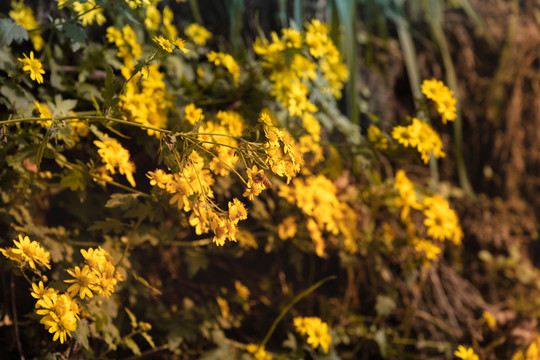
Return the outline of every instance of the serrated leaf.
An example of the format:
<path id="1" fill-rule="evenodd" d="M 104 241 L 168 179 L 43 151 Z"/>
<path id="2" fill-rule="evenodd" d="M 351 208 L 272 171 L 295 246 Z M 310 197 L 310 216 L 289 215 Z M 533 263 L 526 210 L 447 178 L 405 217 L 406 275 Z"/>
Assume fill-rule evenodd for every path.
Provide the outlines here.
<path id="1" fill-rule="evenodd" d="M 20 43 L 24 40 L 28 40 L 29 37 L 26 29 L 11 19 L 6 18 L 4 19 L 0 19 L 0 46 L 10 45 L 14 41 Z"/>
<path id="2" fill-rule="evenodd" d="M 66 170 L 65 173 L 60 182 L 60 185 L 67 188 L 70 188 L 71 191 L 75 191 L 79 190 L 84 191 L 87 183 L 85 175 L 81 171 L 73 170 Z"/>
<path id="3" fill-rule="evenodd" d="M 114 80 L 114 74 L 113 69 L 109 66 L 107 66 L 106 73 L 104 88 L 101 93 L 104 100 L 103 107 L 103 112 L 110 108 L 116 106 L 120 99 L 116 96 L 117 94 L 118 84 Z"/>
<path id="4" fill-rule="evenodd" d="M 130 318 L 132 329 L 136 329 L 138 327 L 138 323 L 136 318 L 134 314 L 127 308 L 125 308 L 126 313 L 127 313 Z"/>
<path id="5" fill-rule="evenodd" d="M 112 218 L 108 218 L 107 220 L 103 221 L 98 221 L 94 222 L 94 224 L 89 227 L 88 230 L 91 231 L 102 230 L 104 234 L 105 233 L 108 233 L 112 231 L 117 234 L 121 233 L 124 229 L 124 224 L 120 221 L 116 219 Z"/>
<path id="6" fill-rule="evenodd" d="M 114 208 L 118 207 L 121 210 L 126 210 L 133 206 L 140 204 L 137 199 L 140 194 L 113 194 L 110 198 L 105 205 L 105 207 L 110 208 Z"/>
<path id="7" fill-rule="evenodd" d="M 73 333 L 74 338 L 86 349 L 90 349 L 89 346 L 88 338 L 90 330 L 89 329 L 88 323 L 86 319 L 81 319 L 78 324 L 76 329 Z"/>
<path id="8" fill-rule="evenodd" d="M 71 42 L 72 50 L 76 51 L 82 46 L 86 45 L 87 36 L 83 28 L 78 24 L 71 23 L 67 23 L 62 26 L 62 30 L 67 38 L 69 38 Z"/>

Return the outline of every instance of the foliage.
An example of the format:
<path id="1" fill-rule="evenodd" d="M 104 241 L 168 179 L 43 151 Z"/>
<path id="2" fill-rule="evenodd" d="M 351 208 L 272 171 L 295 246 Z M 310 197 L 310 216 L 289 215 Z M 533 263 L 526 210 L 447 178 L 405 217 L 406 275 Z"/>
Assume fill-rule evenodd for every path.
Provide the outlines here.
<path id="1" fill-rule="evenodd" d="M 229 2 L 230 46 L 204 26 L 196 1 L 172 5 L 146 0 L 118 0 L 56 1 L 46 22 L 38 21 L 30 4 L 13 0 L 7 19 L 0 19 L 0 127 L 0 185 L 1 267 L 4 281 L 3 344 L 0 355 L 57 358 L 158 358 L 319 359 L 429 357 L 474 359 L 488 354 L 499 343 L 481 343 L 483 330 L 487 337 L 501 335 L 500 315 L 474 293 L 462 300 L 466 285 L 452 277 L 447 264 L 460 264 L 460 250 L 465 237 L 453 199 L 465 202 L 461 189 L 433 182 L 423 169 L 446 155 L 449 141 L 439 134 L 448 122 L 459 121 L 456 94 L 440 80 L 425 79 L 416 98 L 416 109 L 398 120 L 384 121 L 366 111 L 371 124 L 361 129 L 356 110 L 356 51 L 339 52 L 340 31 L 315 17 L 303 22 L 298 0 L 294 8 L 297 20 L 275 32 L 260 31 L 253 43 L 243 43 L 240 34 L 240 1 Z M 480 252 L 486 271 L 513 283 L 514 310 L 528 317 L 536 308 L 527 304 L 526 289 L 538 293 L 537 268 L 526 265 L 517 246 L 506 257 Z M 336 1 L 333 8 L 346 25 L 345 38 L 354 42 L 354 10 L 348 19 L 344 3 Z M 441 295 L 441 277 L 457 283 L 455 297 Z M 427 292 L 443 304 L 428 312 L 421 298 Z M 351 120 L 342 114 L 341 100 L 346 83 L 349 89 L 348 98 Z M 532 351 L 533 344 L 513 356 L 521 358 Z M 472 318 L 476 325 L 470 333 L 464 323 Z"/>

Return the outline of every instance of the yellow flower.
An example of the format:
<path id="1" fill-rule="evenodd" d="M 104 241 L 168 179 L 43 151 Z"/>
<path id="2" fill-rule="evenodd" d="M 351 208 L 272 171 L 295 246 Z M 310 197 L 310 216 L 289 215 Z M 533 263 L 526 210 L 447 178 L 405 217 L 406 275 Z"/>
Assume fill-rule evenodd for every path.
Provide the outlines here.
<path id="1" fill-rule="evenodd" d="M 451 209 L 447 201 L 439 195 L 434 195 L 434 196 L 424 198 L 424 208 L 423 212 L 426 217 L 424 220 L 424 224 L 427 228 L 427 234 L 434 239 L 442 241 L 445 240 L 450 240 L 456 244 L 460 244 L 463 235 L 457 215 L 453 209 Z"/>
<path id="2" fill-rule="evenodd" d="M 33 269 L 36 269 L 36 263 L 40 263 L 49 269 L 50 269 L 49 260 L 50 255 L 48 251 L 44 250 L 36 241 L 30 241 L 28 236 L 23 237 L 20 233 L 19 237 L 19 241 L 13 240 L 16 247 L 15 248 L 1 249 L 0 250 L 4 255 L 10 259 L 21 263 L 28 262 L 30 267 Z"/>
<path id="3" fill-rule="evenodd" d="M 23 0 L 17 1 L 19 2 L 12 1 L 11 5 L 13 9 L 9 12 L 9 16 L 16 22 L 27 30 L 34 30 L 29 33 L 29 37 L 36 51 L 40 51 L 43 47 L 44 43 L 43 39 L 41 35 L 41 31 L 35 29 L 39 28 L 39 24 L 35 18 L 31 8 L 24 4 Z"/>
<path id="4" fill-rule="evenodd" d="M 129 151 L 123 148 L 117 140 L 113 139 L 108 139 L 104 142 L 96 140 L 94 144 L 99 148 L 98 153 L 105 164 L 107 170 L 111 172 L 111 174 L 115 174 L 115 168 L 118 168 L 120 174 L 125 175 L 129 183 L 134 187 L 136 184 L 132 174 L 135 170 L 135 165 L 130 160 L 130 156 Z"/>
<path id="5" fill-rule="evenodd" d="M 75 278 L 73 279 L 64 280 L 64 282 L 69 283 L 74 283 L 68 288 L 67 292 L 71 295 L 69 296 L 75 297 L 78 293 L 81 299 L 84 299 L 86 295 L 89 299 L 93 297 L 92 291 L 98 290 L 96 285 L 98 280 L 96 274 L 92 272 L 89 266 L 85 265 L 82 270 L 77 266 L 72 270 L 68 269 L 67 272 Z"/>
<path id="6" fill-rule="evenodd" d="M 483 319 L 484 319 L 489 327 L 490 328 L 492 329 L 496 327 L 497 323 L 495 318 L 492 313 L 488 311 L 484 311 L 482 314 Z"/>
<path id="7" fill-rule="evenodd" d="M 424 80 L 421 86 L 422 91 L 427 98 L 432 100 L 436 103 L 438 112 L 442 117 L 442 121 L 444 125 L 447 121 L 451 121 L 455 120 L 457 116 L 456 109 L 456 99 L 454 96 L 453 91 L 446 87 L 443 82 L 435 79 L 429 80 Z"/>
<path id="8" fill-rule="evenodd" d="M 176 48 L 180 50 L 184 53 L 188 53 L 189 51 L 190 50 L 185 47 L 186 41 L 180 38 L 176 38 L 172 43 L 174 44 Z"/>
<path id="9" fill-rule="evenodd" d="M 160 35 L 158 38 L 156 35 L 153 39 L 154 42 L 161 46 L 162 49 L 170 53 L 172 53 L 173 52 L 172 45 L 171 41 L 167 39 Z"/>
<path id="10" fill-rule="evenodd" d="M 268 354 L 265 350 L 264 346 L 260 347 L 256 344 L 250 344 L 246 346 L 246 350 L 250 353 L 253 354 L 252 360 L 271 360 L 273 359 L 272 355 Z"/>
<path id="11" fill-rule="evenodd" d="M 212 51 L 207 55 L 208 61 L 213 63 L 217 66 L 223 65 L 229 72 L 233 77 L 235 84 L 238 85 L 239 78 L 240 74 L 240 69 L 238 65 L 234 59 L 230 54 L 222 53 L 217 53 Z"/>
<path id="12" fill-rule="evenodd" d="M 412 124 L 408 126 L 396 126 L 392 131 L 392 137 L 405 147 L 411 147 L 416 148 L 421 155 L 422 160 L 427 164 L 431 153 L 437 158 L 445 157 L 446 154 L 441 150 L 443 146 L 442 141 L 436 131 L 427 123 L 416 118 L 412 118 Z"/>
<path id="13" fill-rule="evenodd" d="M 88 0 L 83 3 L 77 1 L 73 3 L 73 8 L 78 14 L 84 26 L 91 25 L 95 22 L 99 25 L 103 25 L 106 21 L 106 19 L 103 13 L 103 8 L 99 7 L 95 1 L 96 0 Z"/>
<path id="14" fill-rule="evenodd" d="M 459 345 L 457 350 L 453 354 L 460 359 L 465 360 L 478 360 L 479 358 L 472 348 L 467 348 L 462 345 Z"/>
<path id="15" fill-rule="evenodd" d="M 234 198 L 233 201 L 228 203 L 229 209 L 229 218 L 232 222 L 236 224 L 239 220 L 243 220 L 247 219 L 247 211 L 242 203 L 236 198 Z"/>
<path id="16" fill-rule="evenodd" d="M 192 23 L 185 28 L 185 33 L 192 41 L 198 45 L 203 46 L 206 44 L 207 40 L 211 38 L 212 37 L 212 33 L 208 31 L 208 30 L 196 23 Z"/>
<path id="17" fill-rule="evenodd" d="M 250 290 L 238 280 L 236 280 L 235 283 L 235 288 L 239 297 L 243 300 L 246 301 L 249 299 L 250 294 Z"/>
<path id="18" fill-rule="evenodd" d="M 44 287 L 43 281 L 39 281 L 38 286 L 34 283 L 32 283 L 32 289 L 31 296 L 37 299 L 38 299 L 35 305 L 36 308 L 42 307 L 45 303 L 44 299 L 53 296 L 53 294 L 57 294 L 57 290 L 56 290 L 52 288 Z"/>
<path id="19" fill-rule="evenodd" d="M 328 353 L 329 347 L 332 341 L 331 337 L 328 330 L 328 325 L 319 318 L 317 317 L 297 317 L 292 319 L 297 331 L 302 335 L 307 336 L 307 342 L 311 347 L 315 349 L 320 346 L 323 348 L 324 353 Z"/>
<path id="20" fill-rule="evenodd" d="M 36 81 L 40 84 L 43 83 L 43 78 L 42 74 L 44 74 L 43 66 L 40 60 L 35 58 L 32 50 L 29 58 L 25 53 L 23 58 L 18 58 L 19 61 L 23 63 L 23 71 L 28 72 L 26 73 L 30 74 L 31 79 Z"/>
<path id="21" fill-rule="evenodd" d="M 227 300 L 223 298 L 218 296 L 216 299 L 217 302 L 220 309 L 221 314 L 224 319 L 227 319 L 229 316 L 229 306 Z"/>
<path id="22" fill-rule="evenodd" d="M 95 282 L 92 285 L 91 290 L 95 291 L 102 296 L 109 297 L 114 290 L 114 287 L 118 282 L 123 280 L 121 275 L 115 269 L 114 265 L 111 263 L 112 259 L 111 255 L 103 248 L 99 247 L 98 249 L 89 248 L 88 250 L 81 249 L 81 253 L 90 269 L 96 276 L 96 281 L 93 278 L 89 279 L 90 275 L 86 275 L 85 283 L 89 285 L 91 282 Z M 82 276 L 79 273 L 79 278 Z"/>
<path id="23" fill-rule="evenodd" d="M 43 316 L 40 321 L 50 333 L 54 333 L 53 342 L 59 339 L 62 344 L 67 339 L 67 335 L 71 337 L 71 332 L 76 330 L 79 317 L 79 307 L 76 301 L 67 294 L 56 295 L 56 293 L 49 296 L 44 296 L 43 301 L 42 308 L 36 311 L 37 314 Z"/>
<path id="24" fill-rule="evenodd" d="M 278 226 L 278 235 L 280 239 L 285 240 L 291 238 L 292 238 L 296 235 L 297 231 L 297 227 L 296 220 L 294 216 L 289 216 L 283 220 Z"/>
<path id="25" fill-rule="evenodd" d="M 185 115 L 184 120 L 188 121 L 189 123 L 193 125 L 197 122 L 204 119 L 205 118 L 203 112 L 202 108 L 198 108 L 192 103 L 189 104 L 185 106 Z"/>

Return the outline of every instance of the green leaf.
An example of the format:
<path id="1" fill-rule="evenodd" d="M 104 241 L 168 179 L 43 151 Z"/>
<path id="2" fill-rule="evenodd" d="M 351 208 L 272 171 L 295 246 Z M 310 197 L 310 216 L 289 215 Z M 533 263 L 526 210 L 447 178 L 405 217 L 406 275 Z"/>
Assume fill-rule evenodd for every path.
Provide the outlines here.
<path id="1" fill-rule="evenodd" d="M 198 272 L 207 268 L 209 263 L 207 256 L 203 252 L 198 249 L 186 249 L 184 259 L 187 266 L 188 278 L 192 278 Z"/>
<path id="2" fill-rule="evenodd" d="M 393 298 L 383 295 L 378 295 L 376 301 L 376 303 L 375 308 L 378 315 L 383 316 L 390 314 L 396 307 L 396 304 Z"/>
<path id="3" fill-rule="evenodd" d="M 146 332 L 141 333 L 141 334 L 152 348 L 155 348 L 155 344 L 152 338 L 147 332 Z"/>
<path id="4" fill-rule="evenodd" d="M 72 23 L 67 23 L 62 26 L 62 30 L 67 38 L 69 38 L 71 42 L 72 50 L 76 51 L 82 46 L 86 46 L 87 35 L 81 25 Z"/>
<path id="5" fill-rule="evenodd" d="M 103 107 L 103 111 L 104 111 L 117 105 L 120 99 L 115 95 L 117 94 L 118 84 L 114 80 L 114 76 L 113 69 L 109 66 L 107 66 L 106 72 L 105 85 L 103 90 L 101 94 L 104 100 Z"/>
<path id="6" fill-rule="evenodd" d="M 134 206 L 139 204 L 138 198 L 139 194 L 113 194 L 110 198 L 105 205 L 105 207 L 110 208 L 114 208 L 118 207 L 121 210 L 126 210 Z"/>
<path id="7" fill-rule="evenodd" d="M 158 289 L 150 285 L 147 280 L 143 278 L 136 275 L 134 271 L 130 271 L 131 274 L 135 279 L 146 287 L 152 290 L 158 294 L 161 295 L 162 292 Z"/>
<path id="8" fill-rule="evenodd" d="M 14 41 L 20 43 L 24 40 L 28 40 L 28 32 L 20 25 L 11 19 L 0 19 L 0 47 L 7 45 L 9 45 Z"/>
<path id="9" fill-rule="evenodd" d="M 125 308 L 125 310 L 129 317 L 130 317 L 132 329 L 136 329 L 138 327 L 138 323 L 136 318 L 134 314 L 127 308 Z"/>
<path id="10" fill-rule="evenodd" d="M 90 350 L 88 339 L 89 333 L 89 328 L 88 323 L 86 319 L 81 319 L 78 324 L 76 329 L 73 333 L 74 338 L 86 349 Z"/>
<path id="11" fill-rule="evenodd" d="M 46 133 L 41 142 L 36 154 L 35 162 L 37 167 L 39 169 L 43 156 L 45 149 L 47 145 L 52 132 L 52 127 L 48 127 Z"/>
<path id="12" fill-rule="evenodd" d="M 75 191 L 79 190 L 84 191 L 87 183 L 87 180 L 85 176 L 82 172 L 77 170 L 68 169 L 63 173 L 65 174 L 60 181 L 60 185 L 64 187 L 70 188 L 70 190 Z"/>
<path id="13" fill-rule="evenodd" d="M 128 348 L 133 352 L 133 354 L 138 356 L 142 354 L 141 353 L 140 349 L 133 339 L 129 338 L 124 338 L 122 341 L 123 345 L 124 345 Z"/>
<path id="14" fill-rule="evenodd" d="M 121 233 L 124 229 L 124 225 L 120 220 L 112 218 L 107 218 L 107 220 L 103 221 L 97 221 L 87 229 L 90 231 L 101 230 L 104 232 L 102 233 L 108 233 L 112 231 L 117 234 Z"/>

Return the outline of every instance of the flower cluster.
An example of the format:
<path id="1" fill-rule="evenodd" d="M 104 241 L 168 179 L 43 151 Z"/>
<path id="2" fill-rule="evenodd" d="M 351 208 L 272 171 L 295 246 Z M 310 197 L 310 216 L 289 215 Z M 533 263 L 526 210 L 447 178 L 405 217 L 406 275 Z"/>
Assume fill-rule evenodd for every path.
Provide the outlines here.
<path id="1" fill-rule="evenodd" d="M 320 345 L 323 350 L 327 354 L 332 340 L 328 330 L 328 325 L 319 318 L 317 317 L 295 317 L 293 320 L 294 325 L 298 333 L 302 335 L 307 336 L 307 342 L 312 348 L 317 349 Z"/>
<path id="2" fill-rule="evenodd" d="M 37 30 L 39 28 L 39 24 L 34 16 L 32 9 L 24 4 L 23 0 L 18 1 L 11 1 L 12 10 L 9 12 L 9 16 L 16 22 L 27 30 L 34 30 L 29 33 L 29 37 L 36 51 L 40 51 L 43 47 L 44 41 L 41 35 L 41 31 Z"/>
<path id="3" fill-rule="evenodd" d="M 207 41 L 212 37 L 212 33 L 203 27 L 196 23 L 193 23 L 185 27 L 184 31 L 187 37 L 191 39 L 194 43 L 200 46 L 205 46 Z"/>
<path id="4" fill-rule="evenodd" d="M 456 212 L 450 207 L 447 201 L 441 195 L 426 196 L 422 197 L 418 196 L 414 188 L 413 184 L 408 178 L 403 170 L 399 170 L 396 174 L 395 179 L 394 186 L 398 193 L 395 203 L 397 207 L 401 208 L 401 220 L 406 226 L 407 234 L 411 244 L 417 254 L 421 255 L 426 262 L 426 265 L 437 259 L 442 250 L 442 241 L 450 241 L 456 244 L 460 244 L 463 235 Z M 425 234 L 433 240 L 426 239 L 419 233 L 411 217 L 411 210 L 415 210 L 422 213 L 424 218 L 423 223 L 426 229 Z"/>
<path id="5" fill-rule="evenodd" d="M 50 269 L 49 261 L 50 257 L 49 252 L 42 248 L 38 242 L 30 240 L 28 236 L 23 236 L 21 233 L 18 237 L 20 241 L 13 240 L 15 247 L 0 249 L 3 255 L 9 259 L 18 262 L 23 266 L 27 262 L 32 269 L 36 270 L 36 264 L 40 264 Z"/>
<path id="6" fill-rule="evenodd" d="M 292 186 L 283 186 L 279 188 L 279 196 L 287 200 L 288 202 L 297 206 L 307 218 L 306 227 L 315 246 L 315 251 L 318 256 L 324 256 L 327 245 L 326 241 L 327 237 L 323 236 L 325 232 L 334 235 L 330 239 L 342 238 L 344 249 L 352 253 L 356 251 L 358 247 L 357 242 L 358 234 L 356 229 L 357 217 L 353 209 L 346 203 L 338 199 L 336 186 L 327 178 L 321 175 L 313 175 L 305 178 L 298 178 L 292 181 Z"/>
<path id="7" fill-rule="evenodd" d="M 479 358 L 480 357 L 476 354 L 472 348 L 467 348 L 462 345 L 459 345 L 457 350 L 453 354 L 460 359 L 465 360 L 478 360 Z"/>
<path id="8" fill-rule="evenodd" d="M 442 151 L 443 145 L 438 133 L 428 124 L 414 117 L 411 124 L 407 126 L 397 126 L 393 128 L 391 136 L 405 147 L 409 147 L 416 148 L 421 155 L 422 160 L 427 164 L 432 152 L 436 158 L 445 157 L 446 154 Z"/>
<path id="9" fill-rule="evenodd" d="M 454 96 L 453 91 L 446 87 L 443 82 L 435 79 L 424 80 L 421 86 L 422 92 L 427 98 L 435 102 L 437 108 L 437 112 L 441 115 L 443 124 L 445 124 L 449 121 L 453 121 L 457 118 L 456 109 L 456 99 Z"/>
<path id="10" fill-rule="evenodd" d="M 135 169 L 134 163 L 130 161 L 130 155 L 128 150 L 124 149 L 116 139 L 108 138 L 108 137 L 101 141 L 97 140 L 93 143 L 99 148 L 98 153 L 105 164 L 105 169 L 109 171 L 112 175 L 116 173 L 115 169 L 117 168 L 121 175 L 125 175 L 129 183 L 134 187 L 136 186 L 133 176 Z"/>
<path id="11" fill-rule="evenodd" d="M 235 84 L 238 85 L 240 74 L 240 68 L 233 57 L 230 54 L 219 52 L 212 51 L 206 55 L 209 62 L 211 62 L 216 66 L 223 65 L 232 76 Z"/>

